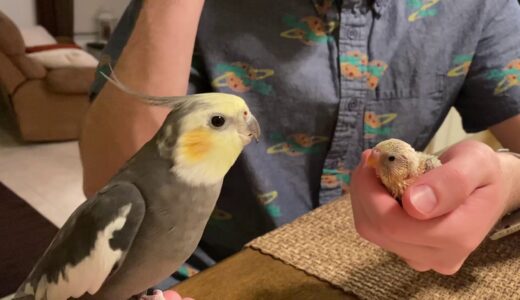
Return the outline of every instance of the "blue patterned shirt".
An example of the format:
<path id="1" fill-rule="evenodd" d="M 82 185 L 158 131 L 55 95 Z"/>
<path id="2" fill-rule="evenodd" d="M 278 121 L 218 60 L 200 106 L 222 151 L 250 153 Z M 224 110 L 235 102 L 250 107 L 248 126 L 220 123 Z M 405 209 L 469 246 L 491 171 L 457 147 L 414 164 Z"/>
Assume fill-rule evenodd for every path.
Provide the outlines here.
<path id="1" fill-rule="evenodd" d="M 244 98 L 260 123 L 264 134 L 259 144 L 247 148 L 227 175 L 217 207 L 208 224 L 199 248 L 190 261 L 192 266 L 202 268 L 239 250 L 247 242 L 347 192 L 350 180 L 350 172 L 358 163 L 362 151 L 389 137 L 401 138 L 421 150 L 427 145 L 453 105 L 460 113 L 467 132 L 479 131 L 520 113 L 520 7 L 517 0 L 373 0 L 309 0 L 287 1 L 265 0 L 206 0 L 199 27 L 190 82 L 190 93 L 216 91 L 236 94 Z M 132 1 L 105 50 L 114 65 L 131 32 L 141 5 L 141 1 Z M 93 98 L 105 82 L 99 75 L 93 87 Z"/>

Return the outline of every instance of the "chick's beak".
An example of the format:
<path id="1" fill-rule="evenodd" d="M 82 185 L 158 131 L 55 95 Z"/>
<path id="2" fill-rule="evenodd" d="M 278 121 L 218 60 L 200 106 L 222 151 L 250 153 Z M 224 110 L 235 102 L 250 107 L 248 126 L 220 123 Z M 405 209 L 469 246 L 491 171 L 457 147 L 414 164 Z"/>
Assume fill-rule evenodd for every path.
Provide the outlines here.
<path id="1" fill-rule="evenodd" d="M 258 122 L 254 116 L 252 115 L 250 115 L 250 117 L 247 122 L 247 128 L 249 132 L 249 136 L 255 139 L 258 144 L 259 140 L 261 134 L 261 130 Z"/>
<path id="2" fill-rule="evenodd" d="M 379 162 L 381 154 L 379 150 L 375 149 L 373 149 L 370 154 L 367 161 L 367 165 L 370 167 L 376 168 Z"/>

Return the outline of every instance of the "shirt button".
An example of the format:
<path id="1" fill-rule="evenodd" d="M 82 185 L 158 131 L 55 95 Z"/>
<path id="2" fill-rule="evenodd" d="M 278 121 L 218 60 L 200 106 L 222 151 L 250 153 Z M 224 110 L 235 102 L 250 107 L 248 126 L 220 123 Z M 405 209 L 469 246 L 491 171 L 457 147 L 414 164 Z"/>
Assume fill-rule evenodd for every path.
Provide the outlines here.
<path id="1" fill-rule="evenodd" d="M 347 28 L 347 38 L 352 39 L 350 40 L 355 40 L 359 38 L 359 34 L 360 36 L 359 30 L 357 30 L 353 28 L 349 28 L 348 30 Z"/>
<path id="2" fill-rule="evenodd" d="M 357 109 L 359 104 L 359 100 L 358 99 L 354 99 L 350 101 L 347 105 L 348 110 L 351 110 L 352 111 Z"/>

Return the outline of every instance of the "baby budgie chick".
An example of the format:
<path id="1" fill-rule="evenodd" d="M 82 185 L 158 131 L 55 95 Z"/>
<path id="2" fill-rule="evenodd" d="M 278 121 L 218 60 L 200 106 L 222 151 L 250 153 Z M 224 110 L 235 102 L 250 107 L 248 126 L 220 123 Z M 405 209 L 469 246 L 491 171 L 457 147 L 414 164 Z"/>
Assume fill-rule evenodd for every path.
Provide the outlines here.
<path id="1" fill-rule="evenodd" d="M 405 190 L 417 177 L 426 172 L 441 165 L 440 160 L 435 156 L 420 152 L 415 151 L 413 147 L 404 141 L 397 139 L 388 139 L 377 144 L 373 149 L 368 159 L 367 164 L 375 169 L 376 174 L 393 197 L 400 200 Z"/>

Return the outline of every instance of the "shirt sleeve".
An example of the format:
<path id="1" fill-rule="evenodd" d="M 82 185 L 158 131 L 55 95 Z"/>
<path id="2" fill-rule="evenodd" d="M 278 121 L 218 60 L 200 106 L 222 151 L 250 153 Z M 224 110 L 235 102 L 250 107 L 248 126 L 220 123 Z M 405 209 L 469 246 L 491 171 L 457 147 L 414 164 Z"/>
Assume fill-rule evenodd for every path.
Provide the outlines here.
<path id="1" fill-rule="evenodd" d="M 464 129 L 468 132 L 476 132 L 484 130 L 496 124 L 520 113 L 520 6 L 518 0 L 496 0 L 492 6 L 495 12 L 490 13 L 487 23 L 484 27 L 467 76 L 455 105 L 462 117 Z"/>
<path id="2" fill-rule="evenodd" d="M 93 102 L 105 84 L 106 80 L 99 72 L 102 72 L 108 75 L 110 72 L 109 63 L 113 68 L 117 63 L 117 61 L 121 54 L 131 35 L 142 6 L 142 0 L 132 0 L 127 7 L 103 51 L 98 65 L 96 70 L 95 79 L 90 89 L 89 98 Z M 211 86 L 205 72 L 203 58 L 198 49 L 195 49 L 192 61 L 188 90 L 188 94 L 207 92 L 211 90 Z"/>

